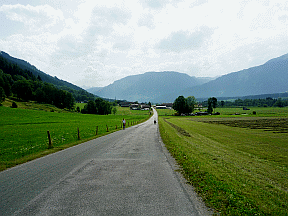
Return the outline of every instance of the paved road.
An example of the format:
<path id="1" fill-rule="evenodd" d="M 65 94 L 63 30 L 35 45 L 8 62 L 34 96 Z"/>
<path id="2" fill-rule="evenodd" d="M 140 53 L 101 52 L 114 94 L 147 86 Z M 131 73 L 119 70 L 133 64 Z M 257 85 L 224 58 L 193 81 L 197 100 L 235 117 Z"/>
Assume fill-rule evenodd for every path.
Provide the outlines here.
<path id="1" fill-rule="evenodd" d="M 154 116 L 146 122 L 82 144 L 10 169 L 0 173 L 0 215 L 205 215 L 210 214 L 197 198 L 189 186 L 185 185 L 180 175 L 175 170 L 174 163 L 160 139 L 157 124 L 152 123 L 157 117 L 156 111 Z"/>

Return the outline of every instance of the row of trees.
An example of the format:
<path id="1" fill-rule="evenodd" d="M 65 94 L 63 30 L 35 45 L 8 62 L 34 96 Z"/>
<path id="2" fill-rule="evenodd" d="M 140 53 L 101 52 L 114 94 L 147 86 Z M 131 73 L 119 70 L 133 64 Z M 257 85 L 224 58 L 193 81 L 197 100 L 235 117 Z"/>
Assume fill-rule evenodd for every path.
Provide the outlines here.
<path id="1" fill-rule="evenodd" d="M 195 97 L 194 96 L 190 96 L 186 98 L 183 97 L 185 96 L 180 96 L 174 101 L 173 105 L 173 109 L 177 111 L 179 115 L 184 114 L 188 114 L 193 112 L 197 103 L 197 101 Z M 217 102 L 217 98 L 213 97 L 211 98 L 209 98 L 207 102 L 207 107 L 208 107 L 207 111 L 210 115 L 214 111 L 212 110 L 216 108 L 218 104 Z"/>
<path id="2" fill-rule="evenodd" d="M 93 114 L 106 115 L 111 114 L 112 110 L 112 106 L 110 102 L 106 101 L 101 98 L 98 98 L 94 101 L 90 100 L 84 107 L 81 111 L 81 113 L 86 114 Z"/>
<path id="3" fill-rule="evenodd" d="M 57 107 L 62 108 L 72 109 L 74 106 L 75 100 L 71 93 L 57 88 L 53 85 L 48 83 L 43 83 L 40 77 L 36 78 L 32 74 L 26 73 L 26 77 L 22 76 L 23 72 L 22 69 L 16 67 L 17 71 L 13 75 L 5 73 L 0 69 L 0 88 L 1 104 L 5 99 L 5 98 L 13 95 L 19 100 L 25 100 L 23 101 L 33 100 L 39 103 L 46 103 L 55 105 Z M 19 70 L 22 75 L 16 74 Z"/>
<path id="4" fill-rule="evenodd" d="M 248 107 L 252 106 L 256 107 L 283 107 L 288 106 L 288 102 L 287 98 L 286 100 L 280 98 L 276 99 L 270 98 L 272 97 L 268 97 L 265 99 L 247 99 L 241 100 L 243 99 L 237 99 L 234 101 L 223 101 L 223 100 L 218 103 L 219 106 L 224 107 L 236 107 L 243 106 Z"/>
<path id="5" fill-rule="evenodd" d="M 211 97 L 206 101 L 202 102 L 202 106 L 204 107 L 208 107 L 207 112 L 211 115 L 217 106 L 224 107 L 248 107 L 252 106 L 265 107 L 283 107 L 288 106 L 288 100 L 286 99 L 284 100 L 280 98 L 276 99 L 270 98 L 272 97 L 268 97 L 265 99 L 246 99 L 244 100 L 238 99 L 234 101 L 223 101 L 218 102 L 216 97 Z M 195 106 L 197 102 L 194 96 L 190 96 L 186 98 L 183 97 L 185 96 L 180 96 L 174 101 L 173 108 L 173 109 L 177 111 L 179 115 L 183 114 L 192 113 L 194 110 Z"/>

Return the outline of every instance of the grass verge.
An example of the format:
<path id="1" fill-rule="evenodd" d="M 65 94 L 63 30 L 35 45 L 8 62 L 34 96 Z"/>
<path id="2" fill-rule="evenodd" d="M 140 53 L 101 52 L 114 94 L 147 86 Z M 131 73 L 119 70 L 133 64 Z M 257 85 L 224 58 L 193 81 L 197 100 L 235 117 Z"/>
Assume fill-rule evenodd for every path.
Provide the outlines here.
<path id="1" fill-rule="evenodd" d="M 187 180 L 203 198 L 205 202 L 217 212 L 223 215 L 288 215 L 288 148 L 287 143 L 288 137 L 288 133 L 272 133 L 275 131 L 262 128 L 252 129 L 246 126 L 250 117 L 245 118 L 245 127 L 232 126 L 228 126 L 222 123 L 226 121 L 231 121 L 231 118 L 221 118 L 222 124 L 216 123 L 219 118 L 205 117 L 206 118 L 168 117 L 159 117 L 159 125 L 161 136 L 167 148 L 177 161 L 182 167 L 183 173 Z M 274 118 L 268 118 L 271 122 L 275 120 Z M 253 125 L 256 121 L 251 121 Z"/>
<path id="2" fill-rule="evenodd" d="M 54 110 L 54 112 L 47 111 L 51 107 L 47 108 L 44 104 L 39 107 L 31 109 L 15 109 L 3 106 L 0 107 L 0 116 L 1 120 L 0 125 L 0 171 L 31 160 L 84 142 L 122 129 L 122 119 L 125 118 L 127 123 L 126 126 L 128 127 L 142 122 L 149 118 L 150 116 L 148 111 L 132 111 L 128 108 L 120 108 L 116 115 L 93 115 L 68 112 L 59 113 L 62 110 Z M 48 142 L 47 131 L 49 131 L 51 136 L 53 147 L 52 149 L 48 149 Z M 80 140 L 78 140 L 78 127 L 80 132 Z"/>

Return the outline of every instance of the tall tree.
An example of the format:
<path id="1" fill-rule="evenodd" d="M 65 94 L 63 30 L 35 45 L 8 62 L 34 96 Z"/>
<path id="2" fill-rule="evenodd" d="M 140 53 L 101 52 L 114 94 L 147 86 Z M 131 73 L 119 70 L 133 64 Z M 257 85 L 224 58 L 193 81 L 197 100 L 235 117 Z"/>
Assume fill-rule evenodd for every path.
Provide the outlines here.
<path id="1" fill-rule="evenodd" d="M 191 110 L 188 105 L 186 97 L 185 99 L 184 96 L 178 96 L 180 97 L 176 98 L 173 104 L 173 109 L 177 111 L 179 115 L 180 115 L 184 113 L 190 113 L 191 111 Z"/>
<path id="2" fill-rule="evenodd" d="M 31 83 L 29 81 L 25 80 L 18 80 L 13 84 L 12 89 L 13 93 L 15 93 L 16 94 L 18 99 L 29 100 L 32 98 L 32 90 Z"/>
<path id="3" fill-rule="evenodd" d="M 5 94 L 4 90 L 0 85 L 0 106 L 4 100 L 5 102 Z"/>
<path id="4" fill-rule="evenodd" d="M 192 113 L 194 110 L 195 106 L 197 103 L 197 101 L 195 97 L 193 96 L 188 96 L 187 99 L 187 103 Z"/>
<path id="5" fill-rule="evenodd" d="M 213 97 L 212 98 L 208 98 L 208 107 L 207 112 L 210 114 L 212 114 L 213 110 L 214 107 L 214 110 L 217 106 L 217 98 Z"/>

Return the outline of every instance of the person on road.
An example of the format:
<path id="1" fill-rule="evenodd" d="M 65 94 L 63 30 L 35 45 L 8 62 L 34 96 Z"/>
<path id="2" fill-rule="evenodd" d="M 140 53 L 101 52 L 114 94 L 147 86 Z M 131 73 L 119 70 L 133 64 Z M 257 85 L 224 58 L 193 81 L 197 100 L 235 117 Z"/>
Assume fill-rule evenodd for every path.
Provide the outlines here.
<path id="1" fill-rule="evenodd" d="M 123 125 L 123 130 L 125 130 L 126 122 L 124 118 L 123 119 L 122 121 Z"/>

